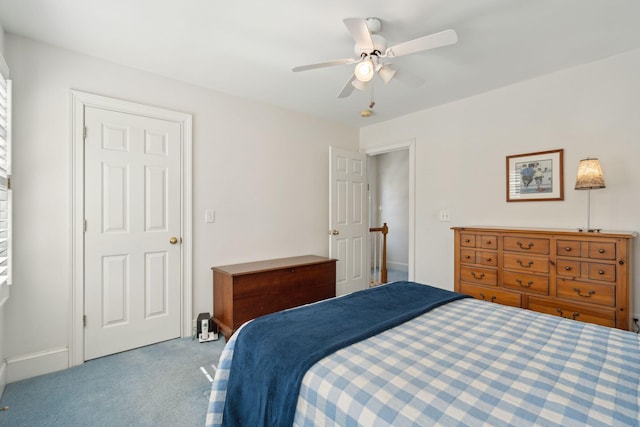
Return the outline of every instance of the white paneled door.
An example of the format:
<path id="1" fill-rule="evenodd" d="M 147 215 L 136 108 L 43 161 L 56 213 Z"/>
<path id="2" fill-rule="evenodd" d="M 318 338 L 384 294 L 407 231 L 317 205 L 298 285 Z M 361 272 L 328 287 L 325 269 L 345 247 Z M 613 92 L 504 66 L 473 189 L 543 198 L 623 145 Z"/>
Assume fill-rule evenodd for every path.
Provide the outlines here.
<path id="1" fill-rule="evenodd" d="M 84 358 L 87 360 L 181 336 L 181 257 L 180 160 L 181 129 L 179 123 L 92 107 L 86 107 L 85 112 L 85 264 L 85 317 Z"/>
<path id="2" fill-rule="evenodd" d="M 366 154 L 330 147 L 330 222 L 329 226 L 330 238 L 330 257 L 338 260 L 336 264 L 336 295 L 341 295 L 368 288 L 368 238 L 369 234 L 367 217 L 368 211 L 368 184 L 366 162 Z"/>

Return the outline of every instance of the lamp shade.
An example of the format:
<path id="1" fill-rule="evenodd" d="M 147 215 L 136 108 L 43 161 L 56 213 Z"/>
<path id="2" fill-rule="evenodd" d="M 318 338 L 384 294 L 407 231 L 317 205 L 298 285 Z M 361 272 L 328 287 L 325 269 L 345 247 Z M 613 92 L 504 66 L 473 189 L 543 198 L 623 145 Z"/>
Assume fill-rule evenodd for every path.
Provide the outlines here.
<path id="1" fill-rule="evenodd" d="M 592 158 L 588 158 L 580 161 L 577 174 L 575 188 L 577 190 L 585 190 L 606 188 L 603 175 L 598 159 Z"/>
<path id="2" fill-rule="evenodd" d="M 388 84 L 390 80 L 395 76 L 396 70 L 393 69 L 387 65 L 383 65 L 378 71 L 378 75 L 381 77 L 385 84 Z"/>
<path id="3" fill-rule="evenodd" d="M 362 91 L 366 90 L 368 82 L 364 82 L 357 79 L 354 79 L 351 83 L 352 86 L 361 91 Z"/>
<path id="4" fill-rule="evenodd" d="M 363 82 L 368 82 L 373 78 L 374 74 L 374 66 L 371 60 L 366 59 L 356 64 L 355 70 L 355 75 L 357 79 Z"/>

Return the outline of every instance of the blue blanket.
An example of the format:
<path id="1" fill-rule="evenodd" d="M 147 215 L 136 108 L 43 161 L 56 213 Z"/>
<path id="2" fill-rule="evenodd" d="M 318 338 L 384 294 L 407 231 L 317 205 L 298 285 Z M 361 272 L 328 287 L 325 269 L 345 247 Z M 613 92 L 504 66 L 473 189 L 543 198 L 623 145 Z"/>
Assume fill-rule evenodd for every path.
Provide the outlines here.
<path id="1" fill-rule="evenodd" d="M 412 282 L 396 282 L 292 310 L 283 311 L 258 318 L 247 324 L 238 332 L 228 382 L 223 419 L 223 426 L 291 426 L 302 379 L 308 369 L 322 358 L 342 348 L 365 339 L 403 323 L 445 303 L 466 297 L 461 294 Z"/>

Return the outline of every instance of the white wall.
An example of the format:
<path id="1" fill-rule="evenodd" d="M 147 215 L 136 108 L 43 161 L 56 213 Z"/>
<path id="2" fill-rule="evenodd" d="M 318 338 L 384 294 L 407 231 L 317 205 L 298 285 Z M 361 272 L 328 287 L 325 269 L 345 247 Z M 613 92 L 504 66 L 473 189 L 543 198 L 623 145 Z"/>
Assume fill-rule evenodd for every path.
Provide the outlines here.
<path id="1" fill-rule="evenodd" d="M 453 288 L 453 235 L 450 226 L 488 225 L 569 228 L 586 227 L 587 192 L 573 190 L 579 160 L 586 157 L 599 157 L 608 188 L 592 191 L 591 226 L 608 230 L 640 230 L 640 121 L 637 116 L 640 109 L 640 49 L 624 54 L 507 87 L 460 101 L 361 129 L 360 146 L 361 150 L 416 138 L 416 280 L 449 289 Z M 564 179 L 565 201 L 506 203 L 505 156 L 561 148 L 565 150 Z M 635 273 L 636 291 L 640 286 L 640 239 L 635 239 Z M 451 222 L 440 222 L 438 216 L 440 209 L 450 209 Z M 640 292 L 635 291 L 635 312 L 640 314 Z"/>
<path id="2" fill-rule="evenodd" d="M 152 75 L 7 34 L 6 51 L 14 82 L 14 172 L 15 254 L 12 296 L 5 310 L 7 327 L 5 341 L 10 381 L 52 370 L 66 368 L 70 329 L 71 287 L 71 244 L 70 240 L 71 196 L 70 90 L 74 89 L 193 114 L 193 200 L 194 223 L 193 314 L 213 311 L 211 266 L 304 254 L 328 255 L 328 145 L 357 150 L 359 131 L 311 117 L 256 103 Z M 204 224 L 205 208 L 215 209 L 215 224 Z"/>
<path id="3" fill-rule="evenodd" d="M 378 161 L 377 186 L 380 219 L 377 227 L 386 222 L 390 228 L 387 237 L 387 268 L 402 271 L 408 271 L 409 239 L 409 150 L 397 150 L 375 156 Z"/>

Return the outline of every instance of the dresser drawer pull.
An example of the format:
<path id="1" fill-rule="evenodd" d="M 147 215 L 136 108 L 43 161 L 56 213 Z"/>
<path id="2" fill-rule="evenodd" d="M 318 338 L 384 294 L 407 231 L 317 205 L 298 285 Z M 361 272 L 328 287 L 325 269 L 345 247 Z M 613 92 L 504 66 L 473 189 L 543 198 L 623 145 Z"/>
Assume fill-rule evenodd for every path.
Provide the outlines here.
<path id="1" fill-rule="evenodd" d="M 495 301 L 496 297 L 497 296 L 492 296 L 488 301 L 486 297 L 484 294 L 485 293 L 480 293 L 480 295 L 482 298 L 482 300 L 493 302 Z"/>
<path id="2" fill-rule="evenodd" d="M 465 243 L 470 243 L 470 239 L 465 239 Z"/>
<path id="3" fill-rule="evenodd" d="M 570 247 L 565 247 L 565 251 L 568 252 L 569 252 L 573 249 Z"/>
<path id="4" fill-rule="evenodd" d="M 574 312 L 572 316 L 571 317 L 563 315 L 563 310 L 559 309 L 561 308 L 556 308 L 557 311 L 561 317 L 569 319 L 576 320 L 576 316 L 577 317 L 581 314 L 578 312 Z"/>
<path id="5" fill-rule="evenodd" d="M 573 288 L 574 292 L 576 292 L 579 296 L 587 298 L 591 297 L 597 291 L 593 290 L 589 290 L 588 293 L 589 294 L 583 294 L 579 288 Z"/>
<path id="6" fill-rule="evenodd" d="M 522 287 L 527 288 L 531 287 L 531 286 L 534 282 L 530 280 L 525 284 L 523 283 L 521 279 L 516 279 L 516 282 Z"/>
<path id="7" fill-rule="evenodd" d="M 599 251 L 598 252 L 602 254 L 605 253 L 605 249 L 599 249 Z"/>
<path id="8" fill-rule="evenodd" d="M 565 269 L 566 271 L 570 271 L 572 268 L 570 266 L 566 266 Z"/>
<path id="9" fill-rule="evenodd" d="M 493 242 L 490 240 L 486 240 L 485 243 L 487 245 L 491 245 Z"/>
<path id="10" fill-rule="evenodd" d="M 526 268 L 530 268 L 534 263 L 533 259 L 532 261 L 531 259 L 526 265 L 520 260 L 516 260 L 516 261 L 521 267 Z"/>
<path id="11" fill-rule="evenodd" d="M 465 259 L 469 259 L 472 257 L 469 255 L 465 255 L 464 259 L 465 257 Z"/>
<path id="12" fill-rule="evenodd" d="M 485 262 L 491 262 L 492 260 L 492 258 L 491 257 L 487 257 L 485 260 L 487 261 Z"/>
<path id="13" fill-rule="evenodd" d="M 535 244 L 531 242 L 526 245 L 526 248 L 522 242 L 517 242 L 517 245 L 522 249 L 526 250 L 530 250 L 534 245 Z"/>
<path id="14" fill-rule="evenodd" d="M 478 280 L 482 280 L 483 279 L 485 275 L 484 273 L 476 274 L 475 272 L 471 272 L 471 274 L 474 278 Z"/>

